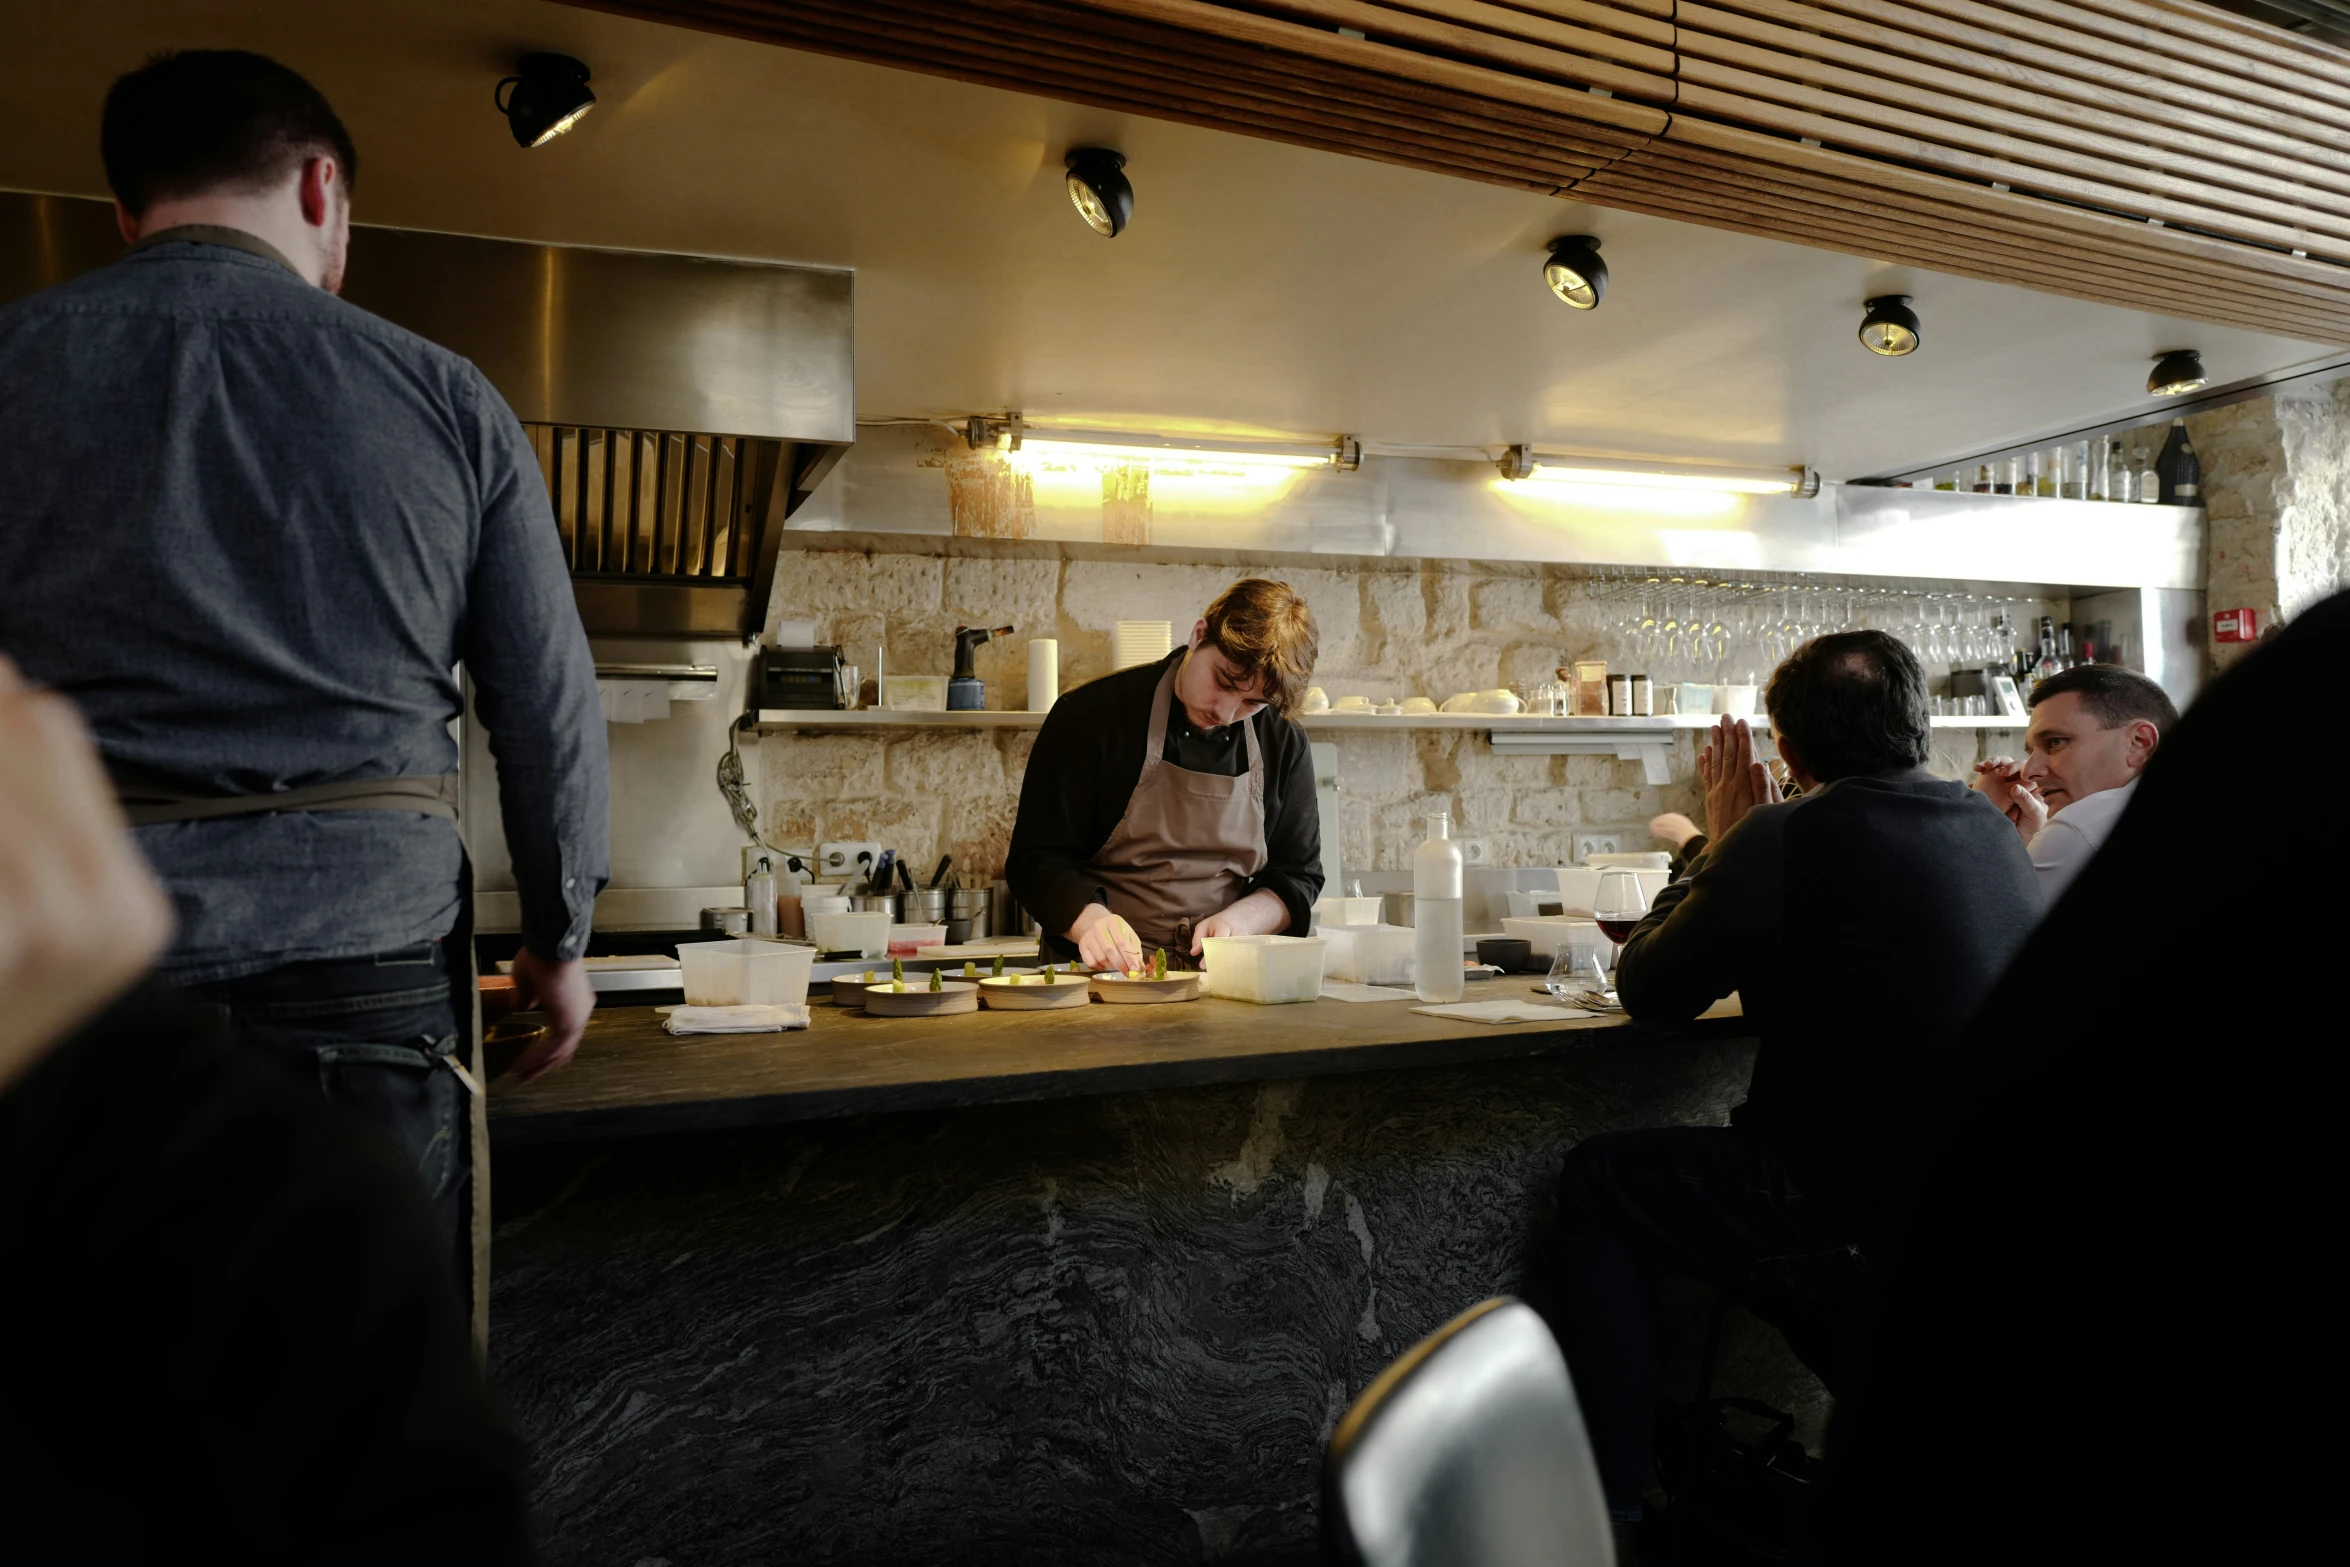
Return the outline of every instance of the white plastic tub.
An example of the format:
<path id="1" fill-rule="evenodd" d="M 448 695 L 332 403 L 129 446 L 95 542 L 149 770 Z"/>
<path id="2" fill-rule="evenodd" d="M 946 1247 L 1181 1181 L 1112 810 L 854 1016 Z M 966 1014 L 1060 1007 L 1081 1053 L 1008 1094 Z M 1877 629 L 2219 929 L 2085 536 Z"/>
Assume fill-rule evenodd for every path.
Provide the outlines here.
<path id="1" fill-rule="evenodd" d="M 819 949 L 828 952 L 855 952 L 864 957 L 879 958 L 886 955 L 892 921 L 887 911 L 825 913 L 810 911 L 805 916 L 809 937 Z"/>
<path id="2" fill-rule="evenodd" d="M 1327 946 L 1323 971 L 1332 979 L 1364 984 L 1406 986 L 1413 983 L 1416 932 L 1412 929 L 1375 923 L 1322 927 L 1320 933 Z"/>
<path id="3" fill-rule="evenodd" d="M 1314 920 L 1319 928 L 1365 926 L 1379 924 L 1384 900 L 1375 896 L 1335 896 L 1322 898 L 1313 905 Z"/>
<path id="4" fill-rule="evenodd" d="M 1203 968 L 1209 992 L 1217 997 L 1263 1004 L 1306 1002 L 1319 999 L 1327 943 L 1320 938 L 1271 935 L 1203 938 Z"/>
<path id="5" fill-rule="evenodd" d="M 685 1002 L 692 1006 L 767 1005 L 805 1005 L 815 950 L 757 938 L 736 938 L 721 941 L 682 944 L 678 948 Z"/>
<path id="6" fill-rule="evenodd" d="M 940 946 L 946 944 L 949 927 L 940 923 L 891 924 L 888 931 L 887 942 L 888 952 L 893 956 L 907 957 L 916 955 L 920 948 L 927 946 Z"/>

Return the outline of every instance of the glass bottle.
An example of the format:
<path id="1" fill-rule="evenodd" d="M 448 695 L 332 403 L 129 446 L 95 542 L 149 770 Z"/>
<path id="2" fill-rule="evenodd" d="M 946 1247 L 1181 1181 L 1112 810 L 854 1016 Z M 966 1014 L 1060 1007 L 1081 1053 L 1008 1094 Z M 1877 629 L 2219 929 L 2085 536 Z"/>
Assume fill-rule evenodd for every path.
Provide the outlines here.
<path id="1" fill-rule="evenodd" d="M 2193 506 L 2201 505 L 2199 460 L 2192 447 L 2183 417 L 2173 419 L 2170 432 L 2158 456 L 2156 465 L 2159 478 L 2159 499 L 2163 504 Z"/>
<path id="2" fill-rule="evenodd" d="M 1450 838 L 1448 811 L 1427 815 L 1427 839 L 1413 852 L 1413 880 L 1415 940 L 1414 990 L 1420 1001 L 1438 1004 L 1460 1001 L 1466 987 L 1463 960 L 1463 858 L 1459 846 Z"/>
<path id="3" fill-rule="evenodd" d="M 2134 480 L 2134 499 L 2140 503 L 2156 505 L 2160 501 L 2159 481 L 2152 458 L 2143 446 L 2133 450 L 2132 461 Z"/>
<path id="4" fill-rule="evenodd" d="M 2063 447 L 2054 447 L 2041 456 L 2036 493 L 2041 497 L 2054 498 L 2058 496 L 2063 459 Z"/>
<path id="5" fill-rule="evenodd" d="M 2025 455 L 2025 484 L 2019 492 L 2036 496 L 2042 494 L 2045 477 L 2043 470 L 2043 456 L 2038 450 Z"/>
<path id="6" fill-rule="evenodd" d="M 2083 499 L 2102 502 L 2106 500 L 2109 492 L 2109 442 L 2100 436 L 2087 443 L 2088 460 Z"/>

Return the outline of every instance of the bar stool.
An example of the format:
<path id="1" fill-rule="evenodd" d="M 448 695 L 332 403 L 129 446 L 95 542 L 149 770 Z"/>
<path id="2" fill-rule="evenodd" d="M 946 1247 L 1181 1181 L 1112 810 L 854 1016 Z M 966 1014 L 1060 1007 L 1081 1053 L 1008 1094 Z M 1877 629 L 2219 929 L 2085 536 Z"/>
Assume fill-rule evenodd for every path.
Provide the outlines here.
<path id="1" fill-rule="evenodd" d="M 1321 1529 L 1325 1561 L 1347 1567 L 1604 1567 L 1615 1561 L 1607 1509 L 1569 1369 L 1547 1326 L 1529 1306 L 1498 1297 L 1479 1304 L 1440 1328 L 1392 1363 L 1350 1407 L 1327 1445 L 1321 1488 Z"/>

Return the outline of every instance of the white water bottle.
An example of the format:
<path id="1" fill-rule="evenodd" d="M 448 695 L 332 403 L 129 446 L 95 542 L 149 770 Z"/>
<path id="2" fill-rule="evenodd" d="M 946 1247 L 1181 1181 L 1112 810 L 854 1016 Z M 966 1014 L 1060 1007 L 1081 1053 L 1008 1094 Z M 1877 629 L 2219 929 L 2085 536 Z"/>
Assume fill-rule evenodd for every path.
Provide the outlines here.
<path id="1" fill-rule="evenodd" d="M 1415 949 L 1415 993 L 1425 1003 L 1459 1002 L 1465 989 L 1463 958 L 1463 858 L 1457 845 L 1449 836 L 1449 813 L 1438 812 L 1427 816 L 1428 836 L 1413 854 Z"/>

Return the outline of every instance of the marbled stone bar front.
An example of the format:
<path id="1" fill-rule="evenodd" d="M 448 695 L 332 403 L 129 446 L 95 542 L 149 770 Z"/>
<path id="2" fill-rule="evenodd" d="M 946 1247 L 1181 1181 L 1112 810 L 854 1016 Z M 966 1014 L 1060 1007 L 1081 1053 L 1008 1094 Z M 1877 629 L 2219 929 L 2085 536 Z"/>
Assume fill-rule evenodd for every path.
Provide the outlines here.
<path id="1" fill-rule="evenodd" d="M 1541 1262 L 1560 1159 L 1578 1138 L 1619 1127 L 1720 1123 L 1745 1089 L 1750 1042 L 1664 1040 L 1627 1028 L 1531 1059 L 508 1150 L 498 1155 L 492 1374 L 536 1454 L 542 1536 L 551 1563 L 1070 1563 L 1312 1562 L 1319 1447 L 1346 1404 L 1395 1354 L 1478 1298 L 1522 1290 Z"/>

